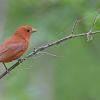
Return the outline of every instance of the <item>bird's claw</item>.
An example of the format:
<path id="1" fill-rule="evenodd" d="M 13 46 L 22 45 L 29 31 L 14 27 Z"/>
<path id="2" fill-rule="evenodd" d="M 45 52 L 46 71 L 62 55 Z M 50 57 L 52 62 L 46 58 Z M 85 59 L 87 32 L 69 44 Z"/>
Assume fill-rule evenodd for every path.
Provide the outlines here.
<path id="1" fill-rule="evenodd" d="M 6 71 L 9 75 L 10 71 L 7 69 L 6 70 Z"/>
<path id="2" fill-rule="evenodd" d="M 18 59 L 18 62 L 21 63 L 22 61 L 22 59 Z"/>

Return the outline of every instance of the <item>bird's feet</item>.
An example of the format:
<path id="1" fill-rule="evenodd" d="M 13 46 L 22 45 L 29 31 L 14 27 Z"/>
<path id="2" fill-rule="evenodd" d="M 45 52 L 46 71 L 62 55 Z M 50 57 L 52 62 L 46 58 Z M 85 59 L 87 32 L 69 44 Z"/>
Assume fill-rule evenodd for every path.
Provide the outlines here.
<path id="1" fill-rule="evenodd" d="M 22 63 L 22 59 L 18 59 L 18 62 L 21 63 Z"/>
<path id="2" fill-rule="evenodd" d="M 3 64 L 5 68 L 7 73 L 9 74 L 9 70 L 6 66 L 4 62 L 3 63 Z"/>
<path id="3" fill-rule="evenodd" d="M 9 75 L 10 72 L 7 67 L 6 71 Z"/>

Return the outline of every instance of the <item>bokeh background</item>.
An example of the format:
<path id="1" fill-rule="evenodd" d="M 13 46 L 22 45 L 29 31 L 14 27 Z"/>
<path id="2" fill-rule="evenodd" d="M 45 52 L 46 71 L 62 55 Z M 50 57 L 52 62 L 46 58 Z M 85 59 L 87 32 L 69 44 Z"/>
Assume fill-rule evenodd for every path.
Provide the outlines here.
<path id="1" fill-rule="evenodd" d="M 56 55 L 56 57 L 45 54 L 40 54 L 31 58 L 22 64 L 20 65 L 5 77 L 0 80 L 0 100 L 100 100 L 100 35 L 98 34 L 94 36 L 93 40 L 88 42 L 86 37 L 82 37 L 69 40 L 61 44 L 54 47 L 49 48 L 45 51 Z M 75 31 L 75 35 L 80 33 L 89 31 L 90 28 L 93 23 L 93 19 L 96 14 L 97 9 L 100 8 L 100 0 L 0 0 L 0 41 L 1 43 L 7 38 L 12 35 L 19 26 L 23 25 L 27 25 L 37 28 L 38 32 L 32 35 L 29 51 L 28 49 L 27 53 L 23 57 L 27 55 L 34 47 L 38 47 L 61 38 L 67 35 L 71 32 L 72 26 L 75 19 L 80 19 L 80 23 L 78 25 Z M 100 20 L 99 18 L 93 30 L 100 30 Z M 0 74 L 4 71 L 3 65 L 0 63 Z M 6 64 L 8 68 L 17 61 Z"/>

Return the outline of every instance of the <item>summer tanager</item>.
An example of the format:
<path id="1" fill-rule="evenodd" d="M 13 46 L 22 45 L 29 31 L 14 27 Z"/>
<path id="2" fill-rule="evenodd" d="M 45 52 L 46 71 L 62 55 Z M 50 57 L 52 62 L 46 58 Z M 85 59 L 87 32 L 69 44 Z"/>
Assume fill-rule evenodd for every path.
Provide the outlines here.
<path id="1" fill-rule="evenodd" d="M 8 40 L 4 41 L 4 43 L 0 45 L 0 63 L 1 61 L 4 65 L 6 69 L 6 72 L 8 70 L 5 64 L 5 63 L 10 62 L 19 58 L 23 55 L 28 48 L 29 44 L 29 41 L 32 33 L 37 31 L 35 30 L 37 29 L 34 29 L 28 26 L 22 26 L 18 28 L 12 37 L 11 36 Z"/>

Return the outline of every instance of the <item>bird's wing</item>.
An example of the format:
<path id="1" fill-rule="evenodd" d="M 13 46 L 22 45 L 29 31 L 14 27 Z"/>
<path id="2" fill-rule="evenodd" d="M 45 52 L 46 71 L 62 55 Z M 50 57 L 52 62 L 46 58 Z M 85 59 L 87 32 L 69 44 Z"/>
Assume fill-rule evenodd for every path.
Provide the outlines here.
<path id="1" fill-rule="evenodd" d="M 14 57 L 15 56 L 19 53 L 23 51 L 25 49 L 25 45 L 24 47 L 23 43 L 19 43 L 21 42 L 17 43 L 11 43 L 7 45 L 2 45 L 4 44 L 0 45 L 0 61 L 4 60 L 5 59 L 9 59 L 10 57 Z"/>

